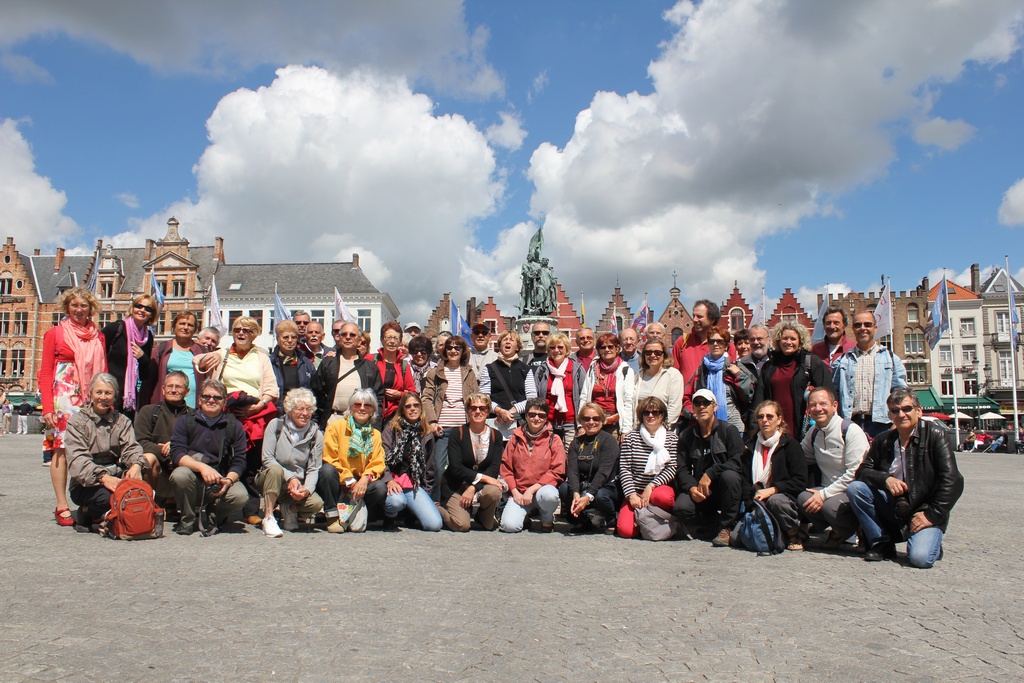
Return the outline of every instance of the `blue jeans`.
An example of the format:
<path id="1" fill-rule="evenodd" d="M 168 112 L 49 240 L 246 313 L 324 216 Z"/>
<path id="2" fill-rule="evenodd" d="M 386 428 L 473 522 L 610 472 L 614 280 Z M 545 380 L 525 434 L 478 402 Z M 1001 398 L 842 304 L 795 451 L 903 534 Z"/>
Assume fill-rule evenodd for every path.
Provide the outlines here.
<path id="1" fill-rule="evenodd" d="M 384 505 L 385 515 L 390 518 L 396 517 L 399 513 L 408 508 L 417 518 L 425 531 L 439 531 L 443 524 L 441 516 L 430 494 L 423 488 L 405 490 L 401 493 L 387 495 Z"/>
<path id="2" fill-rule="evenodd" d="M 522 531 L 527 514 L 533 511 L 539 511 L 542 524 L 551 524 L 554 520 L 554 516 L 559 504 L 559 496 L 558 489 L 551 485 L 543 485 L 534 495 L 531 504 L 524 508 L 517 504 L 510 494 L 502 515 L 499 528 L 502 532 L 515 533 Z"/>
<path id="3" fill-rule="evenodd" d="M 448 465 L 448 452 L 449 434 L 450 428 L 445 428 L 442 435 L 435 438 L 433 454 L 435 470 L 435 478 L 430 494 L 434 501 L 440 501 L 442 481 Z"/>
<path id="4" fill-rule="evenodd" d="M 895 516 L 894 501 L 887 490 L 873 488 L 861 481 L 850 482 L 847 492 L 850 507 L 860 522 L 868 547 L 873 548 L 878 545 L 893 542 L 893 537 L 899 538 L 898 530 L 903 525 Z M 911 535 L 907 540 L 908 545 L 907 550 L 908 560 L 911 565 L 918 568 L 931 568 L 937 560 L 941 552 L 943 533 L 938 527 L 928 527 Z"/>

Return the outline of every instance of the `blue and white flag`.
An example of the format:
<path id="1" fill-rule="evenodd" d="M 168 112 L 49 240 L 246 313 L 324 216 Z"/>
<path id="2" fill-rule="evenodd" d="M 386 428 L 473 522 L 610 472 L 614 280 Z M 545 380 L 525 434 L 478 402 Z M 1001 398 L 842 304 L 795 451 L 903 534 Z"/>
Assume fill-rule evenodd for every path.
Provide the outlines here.
<path id="1" fill-rule="evenodd" d="M 632 323 L 631 327 L 636 330 L 639 336 L 642 336 L 647 325 L 650 314 L 650 310 L 646 296 L 640 309 L 636 314 Z"/>
<path id="2" fill-rule="evenodd" d="M 452 334 L 462 337 L 468 344 L 472 345 L 472 340 L 471 331 L 462 316 L 458 307 L 450 297 L 450 314 L 449 318 L 451 323 L 451 330 Z"/>
<path id="3" fill-rule="evenodd" d="M 819 309 L 811 337 L 812 343 L 817 343 L 825 340 L 824 322 L 825 312 L 829 306 L 829 300 L 828 289 L 826 286 L 824 293 L 822 303 Z"/>
<path id="4" fill-rule="evenodd" d="M 1011 347 L 1014 354 L 1017 350 L 1020 321 L 1015 302 L 1015 298 L 1013 292 L 1013 282 L 1007 272 L 1007 282 L 1010 313 L 1010 331 Z"/>
<path id="5" fill-rule="evenodd" d="M 935 301 L 932 307 L 931 316 L 926 327 L 925 333 L 925 337 L 928 342 L 931 349 L 934 350 L 938 344 L 944 332 L 948 331 L 950 326 L 948 318 L 946 314 L 948 293 L 945 277 L 943 279 L 937 292 Z"/>
<path id="6" fill-rule="evenodd" d="M 151 270 L 151 294 L 157 301 L 161 308 L 163 307 L 165 297 L 162 289 L 159 285 L 155 277 L 155 270 Z"/>
<path id="7" fill-rule="evenodd" d="M 276 282 L 275 284 L 274 305 L 274 323 L 275 325 L 280 322 L 286 320 L 291 320 L 291 312 L 285 307 L 278 294 Z"/>

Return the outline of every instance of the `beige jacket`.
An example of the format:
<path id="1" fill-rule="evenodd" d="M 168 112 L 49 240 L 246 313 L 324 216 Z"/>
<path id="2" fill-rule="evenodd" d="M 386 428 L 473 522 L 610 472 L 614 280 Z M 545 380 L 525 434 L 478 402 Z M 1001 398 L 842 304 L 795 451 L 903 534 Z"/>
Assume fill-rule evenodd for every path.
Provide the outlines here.
<path id="1" fill-rule="evenodd" d="M 100 486 L 101 479 L 104 475 L 119 476 L 133 465 L 138 464 L 144 473 L 149 467 L 142 448 L 136 440 L 132 423 L 126 416 L 114 410 L 102 416 L 96 414 L 90 404 L 69 419 L 65 435 L 65 443 L 71 488 L 84 488 Z"/>

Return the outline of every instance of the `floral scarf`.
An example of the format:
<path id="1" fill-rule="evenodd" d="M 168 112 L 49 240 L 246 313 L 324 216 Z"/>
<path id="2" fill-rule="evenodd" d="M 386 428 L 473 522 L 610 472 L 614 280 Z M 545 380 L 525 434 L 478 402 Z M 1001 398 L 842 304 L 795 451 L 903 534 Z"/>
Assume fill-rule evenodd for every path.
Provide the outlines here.
<path id="1" fill-rule="evenodd" d="M 348 446 L 348 458 L 359 458 L 364 461 L 368 459 L 371 453 L 373 446 L 373 426 L 371 421 L 367 421 L 365 425 L 359 425 L 355 420 L 353 416 L 349 414 L 348 421 L 348 425 L 351 433 Z"/>
<path id="2" fill-rule="evenodd" d="M 400 421 L 400 429 L 397 440 L 391 452 L 386 454 L 385 464 L 392 473 L 403 471 L 408 474 L 414 485 L 414 498 L 418 489 L 426 488 L 424 484 L 425 478 L 426 458 L 422 443 L 420 423 L 407 420 L 403 417 Z"/>

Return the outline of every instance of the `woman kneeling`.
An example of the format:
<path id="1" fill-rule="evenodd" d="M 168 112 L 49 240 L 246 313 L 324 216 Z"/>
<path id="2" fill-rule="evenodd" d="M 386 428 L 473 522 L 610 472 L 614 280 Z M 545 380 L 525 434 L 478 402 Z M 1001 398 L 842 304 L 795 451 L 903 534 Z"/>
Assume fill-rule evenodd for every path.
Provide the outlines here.
<path id="1" fill-rule="evenodd" d="M 436 476 L 434 464 L 434 432 L 430 427 L 423 413 L 420 397 L 416 393 L 406 392 L 399 398 L 394 415 L 384 430 L 382 437 L 387 469 L 382 480 L 386 484 L 387 494 L 384 505 L 385 524 L 394 519 L 404 510 L 410 510 L 415 516 L 425 531 L 439 531 L 442 526 L 442 518 L 430 494 Z"/>

